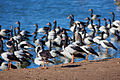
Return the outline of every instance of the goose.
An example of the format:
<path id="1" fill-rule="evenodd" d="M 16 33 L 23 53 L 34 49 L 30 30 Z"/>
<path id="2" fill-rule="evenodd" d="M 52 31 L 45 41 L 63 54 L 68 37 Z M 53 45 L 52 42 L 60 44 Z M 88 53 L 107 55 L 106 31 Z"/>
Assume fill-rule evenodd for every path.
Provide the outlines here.
<path id="1" fill-rule="evenodd" d="M 11 26 L 11 37 L 13 37 L 13 26 Z"/>
<path id="2" fill-rule="evenodd" d="M 57 26 L 55 30 L 57 35 L 61 34 L 63 31 L 71 31 L 68 29 L 63 28 L 59 26 L 58 27 Z"/>
<path id="3" fill-rule="evenodd" d="M 49 50 L 44 50 L 44 47 L 42 46 L 43 49 L 39 50 L 37 54 L 38 56 L 42 57 L 43 64 L 43 68 L 45 68 L 46 70 L 47 66 L 47 61 L 50 61 L 48 59 L 50 58 L 55 58 L 50 54 L 51 48 L 51 39 L 50 41 L 50 46 Z M 53 63 L 55 62 L 51 61 L 49 62 Z M 46 61 L 46 66 L 44 65 L 45 63 Z M 56 59 L 52 59 L 54 60 Z"/>
<path id="4" fill-rule="evenodd" d="M 110 30 L 110 33 L 115 35 L 117 31 L 117 28 L 113 27 L 111 26 L 113 25 L 110 25 L 109 32 Z M 111 24 L 111 21 L 112 20 L 108 19 L 106 20 Z"/>
<path id="5" fill-rule="evenodd" d="M 47 32 L 50 28 L 52 26 L 48 27 L 44 26 L 43 28 L 40 28 L 36 31 L 39 33 L 43 33 Z M 38 24 L 34 24 L 34 25 L 38 27 Z"/>
<path id="6" fill-rule="evenodd" d="M 54 40 L 56 37 L 56 30 L 55 32 L 56 25 L 56 21 L 53 22 L 54 24 L 53 30 L 49 31 L 47 37 L 48 35 L 48 40 Z M 49 26 L 52 24 L 48 23 Z"/>
<path id="7" fill-rule="evenodd" d="M 112 20 L 113 24 L 114 27 L 118 28 L 118 29 L 120 33 L 120 20 L 115 20 L 115 16 L 114 12 L 110 12 L 110 14 L 114 15 L 113 16 Z"/>
<path id="8" fill-rule="evenodd" d="M 101 36 L 95 36 L 93 39 L 94 43 L 98 44 L 99 46 L 99 52 L 101 52 L 101 46 L 100 42 Z"/>
<path id="9" fill-rule="evenodd" d="M 105 47 L 106 49 L 106 54 L 108 54 L 108 48 L 114 49 L 117 50 L 117 48 L 110 42 L 106 40 L 104 40 L 103 36 L 104 32 L 102 32 L 101 41 L 100 39 L 100 43 L 104 49 Z"/>
<path id="10" fill-rule="evenodd" d="M 109 32 L 115 36 L 115 38 L 116 36 L 119 41 L 120 38 L 118 28 L 113 27 L 115 26 L 109 25 Z M 111 24 L 111 20 L 109 19 L 106 20 Z"/>
<path id="11" fill-rule="evenodd" d="M 97 19 L 98 23 L 98 28 L 97 26 L 98 30 L 99 32 L 99 28 L 101 27 L 101 20 L 99 19 Z"/>
<path id="12" fill-rule="evenodd" d="M 74 16 L 75 15 L 71 14 L 66 18 L 69 19 L 70 19 L 70 23 L 69 25 L 70 29 L 73 25 L 74 21 Z"/>
<path id="13" fill-rule="evenodd" d="M 13 53 L 9 52 L 5 52 L 1 53 L 1 56 L 4 60 L 9 62 L 8 66 L 8 70 L 11 70 L 11 61 L 16 61 L 22 63 L 20 64 L 24 63 L 18 59 L 14 54 L 14 50 Z"/>
<path id="14" fill-rule="evenodd" d="M 86 36 L 86 30 L 84 30 L 84 43 L 89 46 L 91 46 L 89 45 L 95 42 L 93 40 L 95 32 L 94 32 L 93 36 Z"/>
<path id="15" fill-rule="evenodd" d="M 89 9 L 88 11 L 91 11 L 91 19 L 94 20 L 95 20 L 99 17 L 101 17 L 101 15 L 99 15 L 93 14 L 93 9 Z"/>
<path id="16" fill-rule="evenodd" d="M 101 26 L 99 29 L 102 33 L 103 32 L 107 33 L 107 29 L 106 28 L 107 24 L 107 20 L 105 18 L 101 19 L 105 21 L 105 26 Z"/>
<path id="17" fill-rule="evenodd" d="M 40 55 L 38 58 L 37 56 L 34 60 L 34 63 L 40 66 L 39 68 L 41 69 L 41 65 L 43 65 L 42 69 L 45 69 L 43 68 L 47 69 L 47 66 L 46 68 L 45 65 L 46 63 L 46 67 L 48 63 L 48 66 L 51 62 L 51 64 L 55 64 L 51 61 L 49 60 L 48 59 L 44 61 L 44 60 Z"/>
<path id="18" fill-rule="evenodd" d="M 61 35 L 62 37 L 62 45 L 63 43 L 62 47 L 64 47 L 68 46 L 69 43 L 70 45 L 70 38 L 69 40 L 70 36 L 69 38 L 67 31 L 66 33 L 66 30 L 63 30 Z"/>
<path id="19" fill-rule="evenodd" d="M 6 62 L 2 59 L 0 57 L 0 70 L 4 70 L 4 71 L 8 70 L 8 62 Z M 15 65 L 11 64 L 11 68 L 13 69 L 17 69 L 17 67 Z"/>
<path id="20" fill-rule="evenodd" d="M 27 62 L 28 64 L 32 64 L 26 59 L 31 59 L 33 62 L 33 58 L 26 54 L 31 54 L 29 53 L 28 52 L 21 49 L 21 50 L 14 51 L 14 54 L 19 60 Z"/>
<path id="21" fill-rule="evenodd" d="M 93 51 L 95 50 L 93 49 L 89 46 L 85 45 L 83 41 L 82 42 L 82 38 L 81 34 L 77 33 L 79 34 L 79 43 L 77 43 L 78 47 L 79 45 L 80 47 L 84 52 L 86 54 L 87 54 L 86 62 L 88 60 L 88 56 L 89 54 L 93 54 L 97 56 L 99 56 L 97 52 Z"/>
<path id="22" fill-rule="evenodd" d="M 15 44 L 16 42 L 16 46 L 14 46 L 15 50 L 14 48 L 15 52 L 14 50 L 14 55 L 20 60 L 24 61 L 30 64 L 32 64 L 26 59 L 31 59 L 33 62 L 33 57 L 32 59 L 33 55 L 32 55 L 28 52 L 22 49 L 18 49 L 18 45 L 17 41 L 14 41 Z"/>
<path id="23" fill-rule="evenodd" d="M 83 53 L 87 54 L 87 56 L 86 60 L 88 60 L 88 54 L 90 54 L 90 53 L 93 54 L 97 55 L 97 54 L 93 49 L 86 46 L 83 46 L 84 43 L 82 42 L 82 38 L 80 34 L 78 32 L 78 35 L 79 39 L 71 44 L 70 44 L 66 47 L 65 48 L 63 51 L 63 52 L 60 53 L 71 59 L 71 63 L 74 63 L 74 56 L 77 57 L 81 57 L 85 59 L 85 56 L 80 53 Z M 92 52 L 93 53 L 91 53 L 91 52 Z"/>
<path id="24" fill-rule="evenodd" d="M 18 49 L 26 49 L 30 48 L 34 48 L 36 47 L 27 41 L 23 41 L 18 44 Z"/>
<path id="25" fill-rule="evenodd" d="M 11 31 L 7 29 L 3 29 L 0 31 L 0 35 L 4 37 L 8 35 L 9 31 L 10 33 Z"/>
<path id="26" fill-rule="evenodd" d="M 20 34 L 20 21 L 17 21 L 16 24 L 18 24 L 18 28 L 16 29 L 18 29 L 18 33 L 16 34 Z"/>
<path id="27" fill-rule="evenodd" d="M 88 17 L 85 19 L 87 20 L 92 23 L 90 24 L 88 24 L 87 27 L 91 30 L 93 31 L 93 25 L 94 27 L 98 33 L 97 25 L 93 24 L 93 20 Z"/>
<path id="28" fill-rule="evenodd" d="M 41 39 L 36 39 L 37 35 L 37 32 L 33 32 L 32 34 L 34 34 L 33 40 L 33 44 L 34 42 L 35 46 L 39 46 L 40 44 L 44 44 L 45 46 L 45 41 L 42 39 L 46 36 L 41 37 Z"/>
<path id="29" fill-rule="evenodd" d="M 54 35 L 56 34 L 54 30 L 53 30 L 49 32 L 48 35 L 48 40 L 54 40 L 56 36 Z"/>
<path id="30" fill-rule="evenodd" d="M 61 35 L 57 35 L 57 37 L 52 41 L 53 47 L 54 48 L 57 50 L 60 50 L 62 46 L 62 36 Z"/>
<path id="31" fill-rule="evenodd" d="M 84 58 L 85 60 L 85 56 L 80 53 L 83 51 L 80 47 L 79 47 L 73 44 L 70 44 L 66 47 L 65 48 L 61 53 L 61 54 L 70 59 L 71 59 L 71 63 L 74 63 L 74 57 Z M 78 49 L 77 50 L 77 48 L 78 48 Z"/>
<path id="32" fill-rule="evenodd" d="M 14 45 L 13 38 L 12 38 L 6 42 L 7 49 L 8 48 L 12 48 L 13 43 Z"/>
<path id="33" fill-rule="evenodd" d="M 20 33 L 16 35 L 21 35 L 22 37 L 22 39 L 25 39 L 30 40 L 27 38 L 33 36 L 28 33 L 31 33 L 25 30 L 20 31 L 19 31 L 19 28 L 20 27 L 16 27 L 15 30 L 18 30 L 19 32 L 17 33 Z"/>

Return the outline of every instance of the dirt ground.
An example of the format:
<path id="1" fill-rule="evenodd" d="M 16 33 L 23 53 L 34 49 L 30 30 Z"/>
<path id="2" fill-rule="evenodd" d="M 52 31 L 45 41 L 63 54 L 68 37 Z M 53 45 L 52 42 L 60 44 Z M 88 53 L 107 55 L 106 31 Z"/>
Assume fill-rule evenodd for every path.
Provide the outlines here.
<path id="1" fill-rule="evenodd" d="M 73 64 L 62 64 L 49 67 L 47 68 L 49 69 L 44 70 L 40 69 L 36 68 L 38 69 L 16 69 L 9 71 L 1 71 L 0 74 L 0 80 L 120 80 L 120 58 L 116 58 L 112 59 L 107 59 L 95 61 L 83 62 L 82 63 L 78 62 Z"/>

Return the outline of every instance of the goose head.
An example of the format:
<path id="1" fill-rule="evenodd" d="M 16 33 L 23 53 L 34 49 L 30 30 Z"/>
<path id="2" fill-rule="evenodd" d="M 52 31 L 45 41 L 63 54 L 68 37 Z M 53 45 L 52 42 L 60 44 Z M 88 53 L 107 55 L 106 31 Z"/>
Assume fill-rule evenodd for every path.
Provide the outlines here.
<path id="1" fill-rule="evenodd" d="M 114 12 L 111 12 L 109 13 L 113 15 L 112 22 L 116 21 L 115 20 L 114 17 L 115 19 L 115 15 Z"/>
<path id="2" fill-rule="evenodd" d="M 49 26 L 49 30 L 47 31 L 51 31 L 51 26 L 53 25 L 49 22 L 45 25 L 48 25 Z"/>
<path id="3" fill-rule="evenodd" d="M 93 11 L 93 9 L 89 9 L 88 11 Z"/>
<path id="4" fill-rule="evenodd" d="M 107 26 L 107 28 L 111 28 L 111 20 L 109 19 L 107 19 L 107 23 L 108 21 L 109 23 Z"/>
<path id="5" fill-rule="evenodd" d="M 55 32 L 57 22 L 56 21 L 56 20 L 53 21 L 54 25 L 53 29 Z"/>
<path id="6" fill-rule="evenodd" d="M 71 14 L 66 18 L 69 19 L 74 19 L 74 15 L 72 14 Z"/>
<path id="7" fill-rule="evenodd" d="M 20 24 L 20 21 L 17 21 L 16 24 Z"/>
<path id="8" fill-rule="evenodd" d="M 101 20 L 105 21 L 105 28 L 107 25 L 107 20 L 108 19 L 104 18 Z"/>
<path id="9" fill-rule="evenodd" d="M 90 19 L 91 18 L 87 17 L 84 19 L 89 21 Z"/>

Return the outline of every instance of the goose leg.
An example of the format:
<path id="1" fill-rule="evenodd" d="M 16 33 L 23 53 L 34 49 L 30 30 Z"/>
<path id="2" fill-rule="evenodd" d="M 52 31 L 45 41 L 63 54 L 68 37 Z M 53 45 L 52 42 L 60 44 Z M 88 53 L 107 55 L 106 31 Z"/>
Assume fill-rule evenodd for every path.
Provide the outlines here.
<path id="1" fill-rule="evenodd" d="M 55 62 L 55 58 L 53 58 L 54 63 Z"/>
<path id="2" fill-rule="evenodd" d="M 72 53 L 72 58 L 71 63 L 74 63 L 74 55 Z"/>
<path id="3" fill-rule="evenodd" d="M 43 61 L 43 65 L 42 69 L 46 68 L 45 67 L 44 60 Z"/>
<path id="4" fill-rule="evenodd" d="M 86 61 L 88 61 L 88 53 L 87 56 Z"/>
<path id="5" fill-rule="evenodd" d="M 88 60 L 88 53 L 87 56 L 86 60 L 82 60 L 81 63 L 83 62 L 87 62 Z"/>
<path id="6" fill-rule="evenodd" d="M 106 54 L 108 54 L 108 49 L 106 47 Z"/>
<path id="7" fill-rule="evenodd" d="M 37 68 L 40 69 L 41 69 L 41 65 Z"/>
<path id="8" fill-rule="evenodd" d="M 5 70 L 2 71 L 6 71 L 10 69 L 10 61 L 8 64 L 8 68 Z"/>
<path id="9" fill-rule="evenodd" d="M 45 69 L 47 69 L 47 62 L 46 60 L 46 65 Z"/>
<path id="10" fill-rule="evenodd" d="M 90 47 L 90 45 L 87 46 Z"/>
<path id="11" fill-rule="evenodd" d="M 101 45 L 99 45 L 99 51 L 101 54 Z"/>
<path id="12" fill-rule="evenodd" d="M 10 71 L 11 69 L 11 61 L 10 63 Z"/>

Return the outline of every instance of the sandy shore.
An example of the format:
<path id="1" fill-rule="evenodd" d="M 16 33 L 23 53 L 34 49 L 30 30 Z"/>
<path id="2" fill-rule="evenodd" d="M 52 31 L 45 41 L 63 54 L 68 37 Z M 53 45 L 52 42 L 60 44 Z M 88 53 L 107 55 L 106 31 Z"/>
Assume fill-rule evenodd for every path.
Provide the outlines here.
<path id="1" fill-rule="evenodd" d="M 50 67 L 49 68 L 45 70 L 39 69 L 18 69 L 14 70 L 16 69 L 9 71 L 1 71 L 0 74 L 0 80 L 120 80 L 120 58 L 115 58 L 113 59 L 107 59 L 96 61 L 91 61 L 82 63 L 78 62 L 73 64 L 68 63 L 70 64 L 57 65 Z"/>

